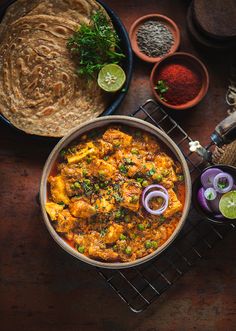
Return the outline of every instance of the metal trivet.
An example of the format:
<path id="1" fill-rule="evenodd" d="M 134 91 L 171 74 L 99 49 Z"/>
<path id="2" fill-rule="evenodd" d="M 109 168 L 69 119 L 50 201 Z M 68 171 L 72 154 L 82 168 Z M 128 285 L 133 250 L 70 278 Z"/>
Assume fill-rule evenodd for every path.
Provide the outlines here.
<path id="1" fill-rule="evenodd" d="M 186 272 L 200 259 L 206 256 L 207 252 L 218 242 L 223 239 L 230 230 L 235 229 L 233 224 L 226 226 L 218 225 L 214 225 L 200 218 L 192 206 L 186 222 L 177 239 L 162 253 L 154 259 L 142 265 L 128 269 L 112 270 L 98 268 L 98 272 L 129 307 L 134 312 L 138 313 L 143 311 L 155 301 L 162 293 L 168 289 Z M 189 152 L 189 142 L 192 140 L 180 126 L 153 100 L 148 100 L 130 115 L 140 118 L 153 124 L 161 129 L 170 136 L 183 152 L 189 167 L 192 179 L 199 173 L 204 164 L 203 159 L 196 154 Z"/>

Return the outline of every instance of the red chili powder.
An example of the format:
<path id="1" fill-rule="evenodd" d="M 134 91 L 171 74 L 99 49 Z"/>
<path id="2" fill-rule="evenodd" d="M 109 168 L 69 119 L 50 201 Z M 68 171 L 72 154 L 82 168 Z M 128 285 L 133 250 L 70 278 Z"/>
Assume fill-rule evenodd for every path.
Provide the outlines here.
<path id="1" fill-rule="evenodd" d="M 163 80 L 168 88 L 167 92 L 164 93 L 163 96 L 168 103 L 175 105 L 179 105 L 184 104 L 193 99 L 197 96 L 201 88 L 201 76 L 196 72 L 191 69 L 186 65 L 177 63 L 175 64 L 168 64 L 162 67 L 158 76 L 157 80 Z"/>

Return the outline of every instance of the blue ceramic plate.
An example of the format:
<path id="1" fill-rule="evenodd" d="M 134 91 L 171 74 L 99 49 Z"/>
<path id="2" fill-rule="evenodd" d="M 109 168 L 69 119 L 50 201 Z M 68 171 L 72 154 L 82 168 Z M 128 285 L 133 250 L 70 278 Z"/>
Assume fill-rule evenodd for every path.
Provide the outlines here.
<path id="1" fill-rule="evenodd" d="M 113 114 L 121 104 L 128 90 L 130 83 L 132 75 L 133 67 L 133 55 L 131 46 L 128 34 L 122 22 L 116 13 L 106 5 L 103 1 L 97 0 L 105 9 L 109 15 L 112 21 L 116 31 L 120 39 L 121 48 L 123 52 L 126 56 L 123 61 L 122 66 L 126 74 L 127 79 L 121 91 L 117 93 L 115 97 L 109 106 L 100 116 L 105 116 Z M 28 134 L 21 130 L 15 127 L 10 121 L 0 114 L 0 120 L 9 126 L 21 133 L 30 136 L 36 136 L 34 135 Z M 0 22 L 5 12 L 9 5 L 16 1 L 14 0 L 7 0 L 0 6 Z M 47 139 L 51 137 L 41 137 Z M 53 137 L 53 139 L 59 139 L 54 137 Z"/>

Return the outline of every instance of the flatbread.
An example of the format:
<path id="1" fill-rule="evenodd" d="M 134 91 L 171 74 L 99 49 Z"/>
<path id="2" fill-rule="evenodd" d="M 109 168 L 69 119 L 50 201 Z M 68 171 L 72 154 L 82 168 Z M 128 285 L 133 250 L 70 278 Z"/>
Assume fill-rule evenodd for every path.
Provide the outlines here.
<path id="1" fill-rule="evenodd" d="M 14 22 L 2 41 L 0 48 L 0 111 L 16 127 L 28 133 L 46 136 L 52 136 L 59 137 L 64 135 L 73 127 L 89 119 L 96 117 L 104 111 L 106 104 L 104 96 L 95 81 L 88 82 L 76 75 L 76 65 L 69 55 L 66 45 L 67 40 L 79 24 L 59 17 L 47 15 L 34 15 L 32 16 L 25 16 Z"/>
<path id="2" fill-rule="evenodd" d="M 60 137 L 66 134 L 69 130 L 85 121 L 98 116 L 106 109 L 109 100 L 99 87 L 95 81 L 89 81 L 85 78 L 79 77 L 76 73 L 76 63 L 71 57 L 66 45 L 68 39 L 78 27 L 81 22 L 89 22 L 89 18 L 93 11 L 101 7 L 94 0 L 55 0 L 35 1 L 17 0 L 10 8 L 0 26 L 4 26 L 0 32 L 0 112 L 16 127 L 28 133 L 44 136 Z"/>
<path id="3" fill-rule="evenodd" d="M 94 0 L 35 0 L 31 1 L 27 0 L 17 0 L 11 5 L 10 5 L 5 14 L 0 25 L 0 42 L 3 37 L 5 32 L 7 31 L 10 24 L 22 17 L 28 15 L 32 16 L 33 15 L 42 14 L 54 16 L 59 16 L 63 18 L 75 21 L 77 23 L 81 23 L 83 22 L 87 24 L 89 23 L 89 19 L 94 12 L 98 10 L 102 10 L 105 14 L 104 8 Z"/>

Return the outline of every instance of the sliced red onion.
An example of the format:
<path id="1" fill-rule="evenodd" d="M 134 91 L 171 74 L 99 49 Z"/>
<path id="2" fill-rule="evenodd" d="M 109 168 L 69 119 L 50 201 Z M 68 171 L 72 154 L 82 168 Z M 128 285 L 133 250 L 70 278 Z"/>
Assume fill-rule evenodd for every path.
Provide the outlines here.
<path id="1" fill-rule="evenodd" d="M 229 192 L 232 188 L 234 184 L 234 181 L 231 175 L 223 172 L 216 175 L 213 181 L 213 185 L 216 191 L 220 193 L 225 193 Z M 226 186 L 227 187 L 222 188 L 218 185 L 220 185 L 220 181 L 224 182 Z"/>
<path id="2" fill-rule="evenodd" d="M 215 199 L 216 199 L 217 195 L 217 192 L 212 188 L 208 188 L 204 191 L 204 195 L 207 200 L 211 201 Z"/>
<path id="3" fill-rule="evenodd" d="M 159 189 L 155 191 L 160 191 L 160 190 L 166 194 L 168 197 L 168 193 L 167 191 L 162 185 L 154 184 L 152 185 L 150 185 L 145 188 L 142 194 L 142 204 L 145 205 L 145 196 L 149 190 L 153 188 L 156 188 Z"/>
<path id="4" fill-rule="evenodd" d="M 203 187 L 202 187 L 198 190 L 197 199 L 198 197 L 198 201 L 201 207 L 206 211 L 210 213 L 212 213 L 212 211 L 208 205 L 204 195 L 204 191 L 205 191 Z"/>
<path id="5" fill-rule="evenodd" d="M 215 199 L 211 201 L 209 201 L 207 202 L 209 206 L 213 213 L 218 214 L 220 213 L 219 208 L 219 202 L 221 198 L 222 194 L 221 195 L 218 191 L 217 194 L 217 195 Z"/>
<path id="6" fill-rule="evenodd" d="M 201 178 L 201 182 L 203 186 L 205 189 L 211 187 L 213 187 L 213 183 L 215 176 L 221 173 L 223 173 L 223 171 L 217 168 L 210 168 L 202 173 Z"/>
<path id="7" fill-rule="evenodd" d="M 147 194 L 147 195 L 144 200 L 144 204 L 143 204 L 145 209 L 151 214 L 156 215 L 160 215 L 165 211 L 168 206 L 169 198 L 169 196 L 163 192 L 159 190 L 160 191 L 153 191 Z M 163 198 L 164 201 L 162 206 L 159 209 L 155 210 L 151 209 L 149 206 L 149 201 L 155 197 L 159 197 Z"/>

